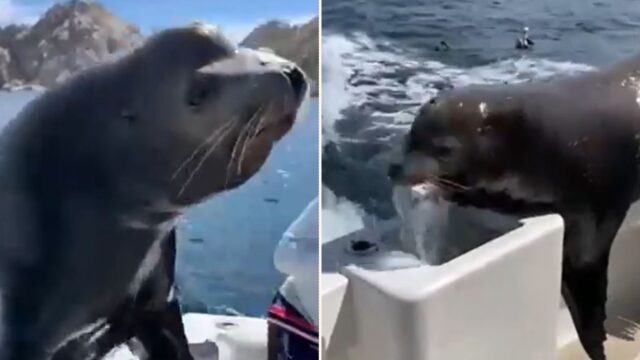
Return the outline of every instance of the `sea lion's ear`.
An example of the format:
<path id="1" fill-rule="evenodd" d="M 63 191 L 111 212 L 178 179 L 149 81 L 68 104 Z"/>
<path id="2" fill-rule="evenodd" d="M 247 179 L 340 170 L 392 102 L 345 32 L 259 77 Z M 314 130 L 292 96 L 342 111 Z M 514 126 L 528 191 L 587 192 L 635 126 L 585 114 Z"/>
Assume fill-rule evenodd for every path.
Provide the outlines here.
<path id="1" fill-rule="evenodd" d="M 197 23 L 191 27 L 198 33 L 206 38 L 210 45 L 206 47 L 206 59 L 201 66 L 232 56 L 236 53 L 236 47 L 224 35 L 217 27 L 200 23 Z"/>

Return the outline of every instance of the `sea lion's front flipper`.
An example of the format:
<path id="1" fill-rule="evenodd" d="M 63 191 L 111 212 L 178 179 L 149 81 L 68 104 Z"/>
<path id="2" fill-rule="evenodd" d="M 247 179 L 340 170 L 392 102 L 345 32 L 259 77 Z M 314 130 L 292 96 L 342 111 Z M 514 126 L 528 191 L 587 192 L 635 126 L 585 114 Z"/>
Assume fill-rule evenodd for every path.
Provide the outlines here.
<path id="1" fill-rule="evenodd" d="M 581 343 L 584 349 L 592 360 L 605 360 L 604 342 L 606 338 L 604 323 L 606 316 L 606 309 L 609 255 L 613 241 L 630 205 L 614 207 L 615 211 L 609 211 L 605 214 L 600 214 L 584 212 L 567 214 L 562 215 L 565 220 L 565 248 L 567 244 L 576 246 L 566 250 L 563 262 L 562 287 L 562 294 L 569 309 Z"/>
<path id="2" fill-rule="evenodd" d="M 161 260 L 143 286 L 137 296 L 138 301 L 134 316 L 136 317 L 135 332 L 134 336 L 141 342 L 150 360 L 170 359 L 175 360 L 193 360 L 185 333 L 178 298 L 175 293 L 175 285 L 176 231 L 174 227 L 163 241 Z"/>
<path id="3" fill-rule="evenodd" d="M 592 360 L 605 360 L 604 343 L 606 336 L 604 327 L 607 280 L 606 264 L 598 264 L 578 269 L 574 268 L 565 261 L 563 265 L 563 280 L 562 293 L 569 309 L 581 343 L 584 349 Z"/>
<path id="4" fill-rule="evenodd" d="M 140 341 L 144 347 L 148 355 L 148 360 L 193 360 L 185 334 L 180 311 L 177 301 L 170 301 L 165 308 L 155 311 L 149 311 L 144 314 L 144 320 L 138 324 L 138 329 L 136 336 Z"/>

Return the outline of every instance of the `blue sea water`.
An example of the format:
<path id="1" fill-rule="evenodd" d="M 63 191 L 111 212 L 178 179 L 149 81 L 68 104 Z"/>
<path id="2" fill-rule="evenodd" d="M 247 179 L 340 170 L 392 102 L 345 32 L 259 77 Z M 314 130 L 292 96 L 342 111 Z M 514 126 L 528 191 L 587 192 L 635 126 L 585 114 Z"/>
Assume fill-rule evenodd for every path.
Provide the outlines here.
<path id="1" fill-rule="evenodd" d="M 220 195 L 190 210 L 179 222 L 177 268 L 177 280 L 185 311 L 205 311 L 213 313 L 238 313 L 255 316 L 262 316 L 283 279 L 273 266 L 273 252 L 280 237 L 288 226 L 318 193 L 318 100 L 310 99 L 304 118 L 299 119 L 291 131 L 275 147 L 261 171 L 240 188 Z M 37 95 L 32 92 L 0 93 L 0 128 L 18 113 L 20 109 Z"/>
<path id="2" fill-rule="evenodd" d="M 536 40 L 535 50 L 525 54 L 528 58 L 602 65 L 639 52 L 638 37 L 640 30 L 640 8 L 634 0 L 455 0 L 323 0 L 323 36 L 339 34 L 350 36 L 357 33 L 365 34 L 382 48 L 391 52 L 403 52 L 415 59 L 430 59 L 447 64 L 465 68 L 492 63 L 509 58 L 517 58 L 524 54 L 514 50 L 515 39 L 525 25 L 529 27 L 532 38 Z M 446 40 L 452 48 L 450 52 L 437 52 L 433 49 L 442 40 Z"/>

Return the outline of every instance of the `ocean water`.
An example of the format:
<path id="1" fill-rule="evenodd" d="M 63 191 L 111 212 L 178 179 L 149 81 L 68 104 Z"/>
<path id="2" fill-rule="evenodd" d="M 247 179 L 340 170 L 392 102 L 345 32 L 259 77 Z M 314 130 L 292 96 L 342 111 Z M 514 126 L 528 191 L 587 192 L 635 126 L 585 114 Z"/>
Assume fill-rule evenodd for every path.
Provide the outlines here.
<path id="1" fill-rule="evenodd" d="M 275 147 L 261 171 L 241 187 L 218 196 L 192 209 L 179 221 L 177 267 L 177 283 L 180 290 L 184 310 L 227 314 L 264 315 L 267 307 L 283 279 L 273 266 L 273 252 L 280 237 L 289 225 L 318 193 L 318 101 L 312 98 L 306 106 L 306 110 L 290 132 Z M 31 92 L 1 93 L 0 94 L 0 127 L 4 126 L 26 104 L 37 95 Z"/>
<path id="2" fill-rule="evenodd" d="M 333 219 L 339 217 L 338 211 L 344 212 L 345 202 L 355 208 L 345 214 L 353 218 L 354 210 L 376 219 L 396 216 L 391 201 L 391 190 L 385 174 L 395 146 L 399 145 L 400 137 L 407 132 L 419 106 L 443 89 L 473 84 L 514 83 L 561 74 L 571 74 L 589 71 L 640 52 L 640 6 L 631 0 L 543 0 L 537 1 L 513 0 L 323 0 L 323 7 L 323 151 L 323 184 L 337 195 L 337 199 L 323 209 L 325 214 L 331 213 Z M 524 26 L 530 27 L 530 36 L 537 43 L 532 51 L 514 50 L 515 41 Z M 443 39 L 451 46 L 451 51 L 436 51 L 436 47 Z"/>

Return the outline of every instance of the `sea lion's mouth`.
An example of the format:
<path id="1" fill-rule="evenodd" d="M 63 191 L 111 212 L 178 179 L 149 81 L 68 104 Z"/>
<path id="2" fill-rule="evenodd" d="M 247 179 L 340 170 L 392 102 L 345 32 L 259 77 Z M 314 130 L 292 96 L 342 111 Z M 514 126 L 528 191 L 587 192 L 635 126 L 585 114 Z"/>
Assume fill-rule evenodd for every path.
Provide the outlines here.
<path id="1" fill-rule="evenodd" d="M 244 117 L 250 120 L 257 115 L 262 118 L 256 127 L 254 134 L 254 139 L 268 132 L 274 134 L 274 141 L 278 140 L 287 133 L 291 129 L 299 115 L 302 105 L 306 98 L 309 86 L 306 75 L 296 66 L 292 65 L 291 67 L 281 71 L 291 89 L 291 94 L 287 94 L 284 98 L 270 103 L 261 105 L 257 109 L 253 109 Z"/>
<path id="2" fill-rule="evenodd" d="M 288 113 L 283 116 L 282 116 L 278 122 L 281 126 L 287 129 L 286 131 L 288 131 L 293 125 L 294 124 L 297 117 L 297 113 Z"/>
<path id="3" fill-rule="evenodd" d="M 471 186 L 467 185 L 465 181 L 463 181 L 464 177 L 456 176 L 436 175 L 431 173 L 421 172 L 417 173 L 411 172 L 407 173 L 404 168 L 404 164 L 393 164 L 389 166 L 387 176 L 394 185 L 411 186 L 428 183 L 428 184 L 432 184 L 447 193 L 453 193 L 464 192 L 473 190 Z"/>
<path id="4" fill-rule="evenodd" d="M 281 116 L 277 122 L 276 120 L 276 124 L 271 126 L 281 126 L 287 129 L 281 131 L 282 135 L 278 136 L 278 138 L 288 132 L 289 130 L 293 125 L 296 119 L 296 115 L 294 114 L 286 114 L 288 115 Z M 269 126 L 261 126 L 256 132 L 255 138 L 256 136 L 256 138 L 262 135 L 268 130 Z"/>
<path id="5" fill-rule="evenodd" d="M 437 193 L 437 197 L 461 207 L 471 207 L 481 209 L 486 209 L 500 213 L 515 215 L 523 217 L 536 215 L 555 211 L 554 203 L 531 199 L 518 199 L 511 196 L 508 192 L 502 191 L 491 191 L 481 188 L 471 187 L 461 184 L 464 188 L 449 185 L 442 182 L 429 181 L 423 178 L 410 177 L 401 179 L 397 181 L 393 181 L 393 186 L 408 186 L 427 185 L 434 188 L 433 193 Z"/>
<path id="6" fill-rule="evenodd" d="M 253 118 L 260 117 L 253 126 L 255 128 L 252 135 L 251 140 L 268 135 L 269 134 L 274 137 L 272 141 L 277 141 L 289 131 L 295 122 L 298 115 L 298 110 L 297 106 L 294 110 L 284 112 L 284 115 L 276 114 L 268 110 L 264 110 L 264 107 L 261 107 L 256 110 L 252 111 L 250 115 L 247 116 L 249 122 L 254 121 Z"/>

